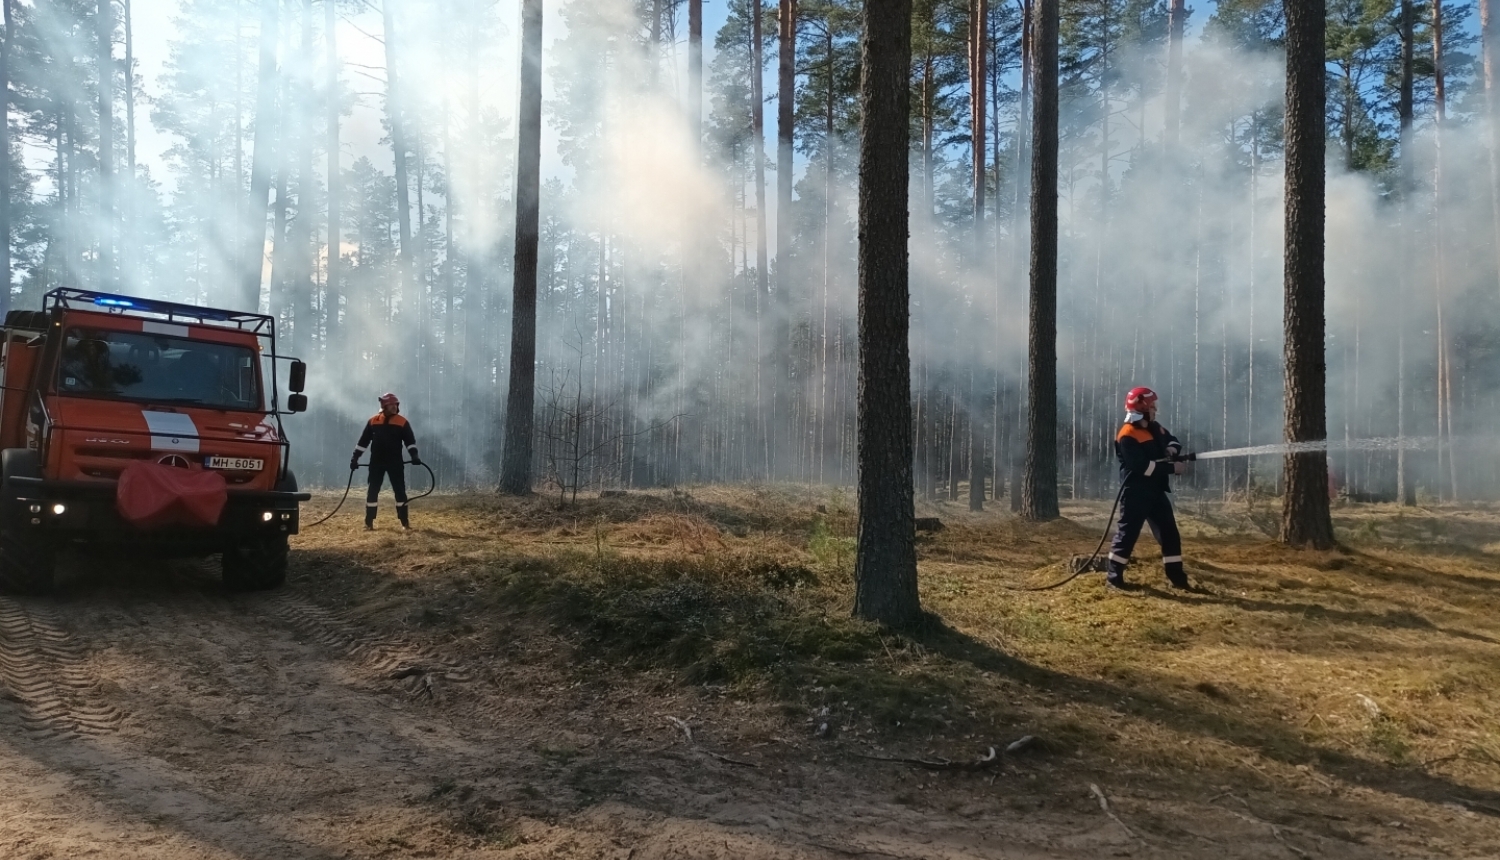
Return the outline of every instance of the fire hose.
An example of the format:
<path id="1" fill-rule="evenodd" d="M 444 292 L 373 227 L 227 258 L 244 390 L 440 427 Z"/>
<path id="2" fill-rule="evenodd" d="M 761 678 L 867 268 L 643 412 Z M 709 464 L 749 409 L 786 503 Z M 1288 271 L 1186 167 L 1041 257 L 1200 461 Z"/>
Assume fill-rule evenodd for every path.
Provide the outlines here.
<path id="1" fill-rule="evenodd" d="M 1115 517 L 1127 486 L 1123 482 L 1116 495 L 1101 538 L 1094 551 L 1087 559 L 1081 560 L 1075 558 L 1070 565 L 1072 569 L 1068 576 L 1056 582 L 1044 586 L 1028 587 L 1006 586 L 1007 590 L 1026 592 L 1038 592 L 1056 589 L 1068 584 L 1080 576 L 1092 572 L 1097 572 L 1095 566 L 1101 557 L 1104 546 L 1108 540 L 1115 525 Z M 1196 461 L 1197 455 L 1193 453 L 1184 453 L 1155 461 L 1165 464 Z"/>
<path id="2" fill-rule="evenodd" d="M 338 504 L 330 513 L 319 520 L 302 527 L 309 528 L 323 524 L 337 514 L 348 497 L 352 489 L 353 477 L 359 468 L 366 468 L 368 464 L 358 464 L 349 472 L 349 479 L 344 492 Z M 408 497 L 408 502 L 418 500 L 432 494 L 436 487 L 435 475 L 429 466 L 424 462 L 420 462 L 415 465 L 420 465 L 429 473 L 430 485 L 427 490 L 417 495 Z M 412 461 L 403 461 L 403 465 L 410 464 Z"/>

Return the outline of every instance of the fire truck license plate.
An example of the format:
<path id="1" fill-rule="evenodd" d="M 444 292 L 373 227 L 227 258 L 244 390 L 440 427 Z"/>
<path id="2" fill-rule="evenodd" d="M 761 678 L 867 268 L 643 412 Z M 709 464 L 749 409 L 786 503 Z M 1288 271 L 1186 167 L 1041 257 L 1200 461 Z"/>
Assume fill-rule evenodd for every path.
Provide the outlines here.
<path id="1" fill-rule="evenodd" d="M 261 459 L 222 457 L 210 456 L 205 459 L 205 467 L 212 469 L 251 471 L 258 471 L 262 469 L 265 462 Z"/>

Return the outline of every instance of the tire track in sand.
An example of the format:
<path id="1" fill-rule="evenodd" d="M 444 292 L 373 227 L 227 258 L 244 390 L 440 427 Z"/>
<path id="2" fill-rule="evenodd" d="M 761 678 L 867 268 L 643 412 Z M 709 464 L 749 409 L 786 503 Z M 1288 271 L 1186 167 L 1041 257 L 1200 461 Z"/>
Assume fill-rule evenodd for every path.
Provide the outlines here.
<path id="1" fill-rule="evenodd" d="M 126 714 L 106 701 L 97 681 L 85 665 L 82 649 L 61 625 L 52 609 L 42 600 L 20 600 L 0 595 L 0 683 L 21 708 L 22 723 L 30 731 L 52 736 L 98 735 L 116 731 Z"/>
<path id="2" fill-rule="evenodd" d="M 473 677 L 455 662 L 432 649 L 379 636 L 367 626 L 323 608 L 286 590 L 252 598 L 250 605 L 279 619 L 320 646 L 341 655 L 383 679 L 403 682 L 408 692 L 415 696 L 436 697 L 435 682 L 468 683 Z"/>

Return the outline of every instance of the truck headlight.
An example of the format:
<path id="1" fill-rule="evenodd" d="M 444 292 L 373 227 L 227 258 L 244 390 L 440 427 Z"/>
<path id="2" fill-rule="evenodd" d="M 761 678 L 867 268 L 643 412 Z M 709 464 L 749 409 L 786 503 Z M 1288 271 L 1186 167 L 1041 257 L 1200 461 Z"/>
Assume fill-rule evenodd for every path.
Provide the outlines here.
<path id="1" fill-rule="evenodd" d="M 270 522 L 273 520 L 274 516 L 273 512 L 269 511 L 265 511 L 262 515 L 263 522 Z"/>
<path id="2" fill-rule="evenodd" d="M 63 515 L 67 509 L 66 505 L 62 503 L 57 503 L 52 506 L 52 513 L 59 516 Z"/>

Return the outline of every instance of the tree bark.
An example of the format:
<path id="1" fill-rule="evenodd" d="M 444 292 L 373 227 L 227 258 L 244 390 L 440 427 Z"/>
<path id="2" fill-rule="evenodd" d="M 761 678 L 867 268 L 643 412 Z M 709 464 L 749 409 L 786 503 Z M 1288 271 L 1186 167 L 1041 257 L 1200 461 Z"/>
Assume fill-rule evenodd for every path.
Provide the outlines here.
<path id="1" fill-rule="evenodd" d="M 541 79 L 543 0 L 524 0 L 522 27 L 522 66 L 518 132 L 516 240 L 514 267 L 511 351 L 501 488 L 502 492 L 521 496 L 531 492 L 536 340 L 536 305 L 539 234 L 539 182 L 542 90 Z"/>
<path id="2" fill-rule="evenodd" d="M 258 90 L 253 141 L 250 191 L 245 215 L 246 231 L 240 264 L 241 272 L 241 308 L 250 311 L 258 310 L 266 250 L 265 246 L 268 207 L 272 178 L 271 160 L 275 137 L 278 27 L 279 0 L 261 0 L 261 22 L 259 40 Z"/>
<path id="3" fill-rule="evenodd" d="M 1183 42 L 1187 13 L 1185 0 L 1171 0 L 1168 28 L 1168 55 L 1165 86 L 1165 135 L 1169 149 L 1175 149 L 1179 143 L 1180 125 L 1181 91 L 1183 68 Z"/>
<path id="4" fill-rule="evenodd" d="M 777 137 L 776 295 L 774 304 L 776 321 L 776 360 L 771 364 L 775 369 L 773 379 L 785 385 L 790 376 L 794 360 L 791 339 L 791 270 L 793 175 L 794 117 L 796 44 L 798 6 L 796 0 L 779 0 L 778 124 Z M 773 403 L 777 393 L 772 390 Z"/>
<path id="5" fill-rule="evenodd" d="M 399 85 L 393 0 L 382 0 L 383 30 L 387 80 L 386 108 L 390 124 L 397 203 L 399 243 L 399 293 L 405 314 L 409 309 L 405 307 L 413 290 L 413 255 L 407 157 L 408 149 L 405 131 L 404 103 Z"/>
<path id="6" fill-rule="evenodd" d="M 1325 376 L 1325 267 L 1326 184 L 1324 155 L 1326 142 L 1325 29 L 1326 0 L 1307 0 L 1286 5 L 1287 82 L 1286 87 L 1285 338 L 1285 436 L 1288 443 L 1326 440 Z M 1280 540 L 1293 546 L 1327 549 L 1334 545 L 1328 494 L 1328 472 L 1326 451 L 1288 453 L 1284 465 L 1285 484 Z"/>
<path id="7" fill-rule="evenodd" d="M 325 336 L 329 343 L 337 344 L 340 308 L 339 279 L 341 260 L 340 200 L 342 183 L 340 130 L 341 114 L 339 79 L 339 65 L 336 37 L 336 0 L 322 0 L 325 14 L 326 86 L 326 145 L 327 251 L 324 304 L 326 309 Z"/>
<path id="8" fill-rule="evenodd" d="M 99 184 L 98 195 L 99 217 L 98 252 L 97 260 L 99 289 L 106 292 L 115 292 L 114 249 L 116 238 L 116 221 L 114 213 L 113 122 L 113 99 L 114 69 L 112 52 L 114 25 L 113 0 L 98 0 L 96 8 L 96 60 L 98 67 L 98 144 Z"/>
<path id="9" fill-rule="evenodd" d="M 1057 481 L 1057 391 L 1058 162 L 1059 0 L 1035 0 L 1033 34 L 1034 103 L 1033 112 L 1031 235 L 1027 450 L 1021 512 L 1026 519 L 1047 520 L 1059 517 Z"/>
<path id="10" fill-rule="evenodd" d="M 3 10 L 4 38 L 0 43 L 0 243 L 4 243 L 0 250 L 0 321 L 10 309 L 12 272 L 11 253 L 12 226 L 10 189 L 11 183 L 11 140 L 9 132 L 10 98 L 11 47 L 15 31 L 13 20 L 13 0 L 0 0 L 0 6 Z"/>
<path id="11" fill-rule="evenodd" d="M 908 262 L 909 70 L 911 55 L 911 0 L 866 0 L 862 51 L 858 271 L 859 286 L 858 503 L 855 616 L 891 626 L 906 626 L 920 619 L 914 532 L 910 387 Z"/>
<path id="12" fill-rule="evenodd" d="M 696 152 L 701 146 L 703 110 L 703 0 L 688 0 L 689 38 L 688 70 L 689 82 L 688 90 L 690 125 Z"/>
<path id="13" fill-rule="evenodd" d="M 1482 120 L 1486 141 L 1488 145 L 1491 199 L 1496 253 L 1500 256 L 1500 60 L 1497 56 L 1497 42 L 1500 38 L 1500 16 L 1494 15 L 1492 7 L 1495 0 L 1480 0 L 1480 9 L 1482 49 L 1482 65 L 1485 97 L 1484 102 L 1485 115 Z M 1500 277 L 1500 266 L 1497 266 L 1497 277 Z"/>
<path id="14" fill-rule="evenodd" d="M 971 0 L 970 50 L 972 173 L 972 203 L 974 267 L 976 271 L 983 271 L 982 262 L 985 258 L 985 223 L 987 171 L 986 125 L 988 38 L 988 0 Z M 984 445 L 985 435 L 980 418 L 983 414 L 977 371 L 971 369 L 969 392 L 970 439 L 969 462 L 969 510 L 982 511 L 985 492 Z M 981 362 L 976 338 L 971 367 L 978 367 Z"/>
<path id="15" fill-rule="evenodd" d="M 1397 504 L 1403 506 L 1414 504 L 1414 486 L 1408 482 L 1405 438 L 1406 430 L 1406 298 L 1412 287 L 1411 249 L 1411 235 L 1413 231 L 1411 198 L 1415 185 L 1415 168 L 1413 146 L 1414 102 L 1415 26 L 1416 15 L 1413 0 L 1401 0 L 1401 66 L 1398 108 L 1400 135 L 1401 260 L 1399 264 L 1401 283 L 1398 300 L 1397 327 Z"/>
<path id="16" fill-rule="evenodd" d="M 758 473 L 762 479 L 770 480 L 770 449 L 771 405 L 767 392 L 770 377 L 766 338 L 769 312 L 768 233 L 767 226 L 764 140 L 763 47 L 763 11 L 760 0 L 752 2 L 752 72 L 751 76 L 752 118 L 752 152 L 756 205 L 757 243 L 756 249 L 755 336 L 756 444 L 761 461 Z"/>

